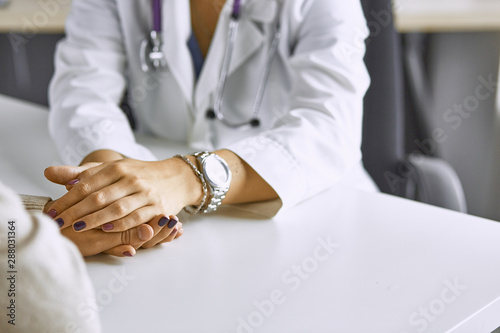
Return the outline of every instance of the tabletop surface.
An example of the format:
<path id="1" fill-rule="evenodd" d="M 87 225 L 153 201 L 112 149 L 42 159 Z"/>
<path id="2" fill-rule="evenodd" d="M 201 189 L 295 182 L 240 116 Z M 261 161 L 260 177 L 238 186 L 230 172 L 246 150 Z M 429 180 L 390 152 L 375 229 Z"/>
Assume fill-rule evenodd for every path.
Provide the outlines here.
<path id="1" fill-rule="evenodd" d="M 270 220 L 234 209 L 227 209 L 217 214 L 192 218 L 184 222 L 185 235 L 172 243 L 141 251 L 133 258 L 117 258 L 100 255 L 86 259 L 88 270 L 95 287 L 104 332 L 396 332 L 490 332 L 500 325 L 500 225 L 495 222 L 378 193 L 367 193 L 338 187 Z M 0 180 L 20 193 L 60 195 L 65 191 L 43 179 L 43 167 L 60 162 L 46 130 L 47 113 L 45 108 L 0 96 Z M 183 147 L 144 137 L 141 141 L 161 157 L 168 157 Z M 77 310 L 85 314 L 88 309 L 85 305 Z"/>

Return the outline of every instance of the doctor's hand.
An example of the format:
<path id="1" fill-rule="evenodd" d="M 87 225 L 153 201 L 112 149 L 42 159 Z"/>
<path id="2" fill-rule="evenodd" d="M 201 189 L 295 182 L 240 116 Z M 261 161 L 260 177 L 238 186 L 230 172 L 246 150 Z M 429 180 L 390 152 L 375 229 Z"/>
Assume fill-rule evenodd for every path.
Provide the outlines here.
<path id="1" fill-rule="evenodd" d="M 125 159 L 77 167 L 61 166 L 50 167 L 46 169 L 45 174 L 48 179 L 60 184 L 67 180 L 69 175 L 78 176 L 73 180 L 68 182 L 69 191 L 51 206 L 48 213 L 57 220 L 63 230 L 70 227 L 76 232 L 80 232 L 100 227 L 104 232 L 121 232 L 135 227 L 150 220 L 159 215 L 167 216 L 171 214 L 177 214 L 184 206 L 201 201 L 202 191 L 200 183 L 188 165 L 180 159 L 172 158 L 162 161 L 148 162 L 130 159 Z"/>

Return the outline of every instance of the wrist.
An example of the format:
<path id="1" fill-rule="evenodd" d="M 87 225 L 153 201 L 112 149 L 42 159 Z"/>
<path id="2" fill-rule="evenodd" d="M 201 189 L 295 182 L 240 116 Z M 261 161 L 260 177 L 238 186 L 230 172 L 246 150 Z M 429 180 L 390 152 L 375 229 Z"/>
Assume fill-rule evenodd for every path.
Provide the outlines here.
<path id="1" fill-rule="evenodd" d="M 174 169 L 179 177 L 180 184 L 180 188 L 182 188 L 184 207 L 189 206 L 199 206 L 202 202 L 204 196 L 203 187 L 198 177 L 195 173 L 191 166 L 181 159 L 179 158 L 172 158 L 171 160 L 176 163 L 176 167 Z M 185 157 L 194 165 L 198 168 L 197 161 L 194 156 L 186 155 Z"/>

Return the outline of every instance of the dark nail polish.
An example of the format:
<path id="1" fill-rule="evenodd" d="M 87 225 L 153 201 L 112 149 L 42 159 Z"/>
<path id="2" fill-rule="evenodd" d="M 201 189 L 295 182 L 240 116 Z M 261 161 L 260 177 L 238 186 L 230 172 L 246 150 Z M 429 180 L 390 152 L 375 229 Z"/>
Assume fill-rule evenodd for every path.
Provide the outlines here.
<path id="1" fill-rule="evenodd" d="M 79 231 L 85 228 L 86 227 L 86 223 L 84 221 L 80 221 L 76 223 L 73 226 L 73 227 L 75 231 Z"/>
<path id="2" fill-rule="evenodd" d="M 55 221 L 58 223 L 59 227 L 62 227 L 64 224 L 64 222 L 62 218 L 59 218 Z"/>
<path id="3" fill-rule="evenodd" d="M 168 223 L 168 228 L 172 229 L 178 222 L 176 219 L 171 219 Z"/>
<path id="4" fill-rule="evenodd" d="M 55 218 L 57 215 L 57 211 L 53 209 L 52 209 L 48 211 L 47 214 L 49 216 L 52 218 Z"/>
<path id="5" fill-rule="evenodd" d="M 70 181 L 66 184 L 69 185 L 74 185 L 78 183 L 79 181 L 79 179 L 74 179 Z"/>
<path id="6" fill-rule="evenodd" d="M 127 252 L 123 252 L 123 255 L 128 257 L 132 257 L 133 256 L 130 252 L 126 251 Z"/>
<path id="7" fill-rule="evenodd" d="M 111 223 L 107 223 L 103 225 L 102 228 L 103 230 L 108 231 L 113 229 L 114 227 L 115 226 Z"/>
<path id="8" fill-rule="evenodd" d="M 165 226 L 169 221 L 169 218 L 164 216 L 159 220 L 158 225 L 161 227 Z"/>

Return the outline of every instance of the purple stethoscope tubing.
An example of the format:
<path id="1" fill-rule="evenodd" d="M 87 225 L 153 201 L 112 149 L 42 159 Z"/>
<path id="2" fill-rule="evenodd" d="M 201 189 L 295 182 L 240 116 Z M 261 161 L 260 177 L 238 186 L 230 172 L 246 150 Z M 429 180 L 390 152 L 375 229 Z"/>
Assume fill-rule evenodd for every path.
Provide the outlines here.
<path id="1" fill-rule="evenodd" d="M 228 74 L 238 29 L 240 13 L 240 0 L 235 0 L 233 4 L 233 9 L 229 26 L 229 35 L 224 58 L 215 96 L 214 106 L 213 110 L 207 110 L 206 117 L 211 120 L 217 119 L 226 126 L 230 128 L 242 130 L 259 127 L 261 122 L 257 117 L 261 106 L 267 82 L 268 81 L 272 63 L 281 38 L 280 25 L 279 18 L 276 25 L 274 37 L 269 51 L 267 56 L 266 63 L 258 88 L 257 93 L 250 115 L 250 119 L 237 123 L 231 122 L 224 117 L 222 110 L 223 98 L 225 85 Z M 278 1 L 279 5 L 282 2 Z"/>
<path id="2" fill-rule="evenodd" d="M 161 33 L 162 24 L 161 17 L 161 0 L 153 0 L 152 6 L 153 16 L 153 30 L 157 32 Z"/>

